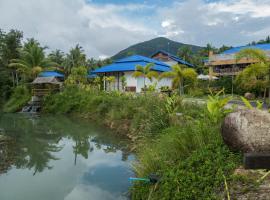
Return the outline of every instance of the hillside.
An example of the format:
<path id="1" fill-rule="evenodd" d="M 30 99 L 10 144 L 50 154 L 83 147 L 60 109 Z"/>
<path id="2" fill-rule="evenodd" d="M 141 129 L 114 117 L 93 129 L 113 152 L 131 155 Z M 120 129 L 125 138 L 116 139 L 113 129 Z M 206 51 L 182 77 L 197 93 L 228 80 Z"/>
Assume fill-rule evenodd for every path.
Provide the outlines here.
<path id="1" fill-rule="evenodd" d="M 162 50 L 169 51 L 169 53 L 174 54 L 176 55 L 179 48 L 184 45 L 187 45 L 191 47 L 193 52 L 195 52 L 201 49 L 202 49 L 202 47 L 193 45 L 186 44 L 170 40 L 166 38 L 162 37 L 159 37 L 154 39 L 140 43 L 133 45 L 121 51 L 112 57 L 113 60 L 119 59 L 125 57 L 129 55 L 137 54 L 145 56 L 150 56 L 155 52 L 158 50 Z M 168 44 L 169 42 L 169 46 Z"/>

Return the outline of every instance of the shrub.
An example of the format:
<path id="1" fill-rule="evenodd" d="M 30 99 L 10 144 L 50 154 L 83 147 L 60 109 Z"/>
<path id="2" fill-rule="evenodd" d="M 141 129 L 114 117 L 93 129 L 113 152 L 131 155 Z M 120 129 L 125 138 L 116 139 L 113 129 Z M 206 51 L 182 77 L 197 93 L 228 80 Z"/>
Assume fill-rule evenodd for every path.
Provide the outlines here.
<path id="1" fill-rule="evenodd" d="M 226 175 L 227 180 L 231 180 L 232 176 L 231 177 L 232 170 L 236 168 L 239 164 L 240 156 L 230 152 L 228 148 L 221 143 L 215 143 L 213 144 L 209 144 L 191 153 L 190 156 L 177 162 L 172 165 L 168 166 L 158 173 L 161 177 L 160 181 L 157 185 L 154 192 L 151 195 L 151 199 L 161 200 L 174 199 L 179 200 L 208 199 L 222 199 L 223 193 L 223 186 L 224 180 L 223 175 Z M 132 199 L 147 199 L 154 186 L 147 184 L 136 183 L 132 189 Z"/>
<path id="2" fill-rule="evenodd" d="M 3 111 L 6 112 L 14 112 L 18 111 L 30 100 L 31 96 L 31 95 L 27 87 L 22 85 L 21 86 L 17 86 L 14 90 L 11 96 L 11 97 L 5 105 L 4 104 Z"/>

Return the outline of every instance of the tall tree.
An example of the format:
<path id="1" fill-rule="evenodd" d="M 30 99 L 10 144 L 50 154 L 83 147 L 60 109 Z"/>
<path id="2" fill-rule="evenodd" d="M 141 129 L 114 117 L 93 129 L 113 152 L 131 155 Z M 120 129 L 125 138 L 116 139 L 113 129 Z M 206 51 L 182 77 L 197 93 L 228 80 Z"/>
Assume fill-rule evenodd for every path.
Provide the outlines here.
<path id="1" fill-rule="evenodd" d="M 4 32 L 0 30 L 0 82 L 0 101 L 3 100 L 7 99 L 11 93 L 11 89 L 15 84 L 15 79 L 16 75 L 15 70 L 8 68 L 8 65 L 11 59 L 14 59 L 19 57 L 19 52 L 18 50 L 21 46 L 21 40 L 23 36 L 22 32 L 16 30 L 12 30 L 7 33 Z"/>
<path id="2" fill-rule="evenodd" d="M 269 100 L 270 98 L 270 68 L 270 64 L 268 60 L 268 58 L 264 51 L 257 49 L 244 49 L 237 53 L 236 56 L 236 61 L 237 63 L 240 59 L 245 58 L 253 59 L 256 63 L 250 65 L 239 74 L 237 78 L 240 84 L 246 88 L 268 88 L 269 90 Z"/>
<path id="3" fill-rule="evenodd" d="M 48 57 L 52 62 L 57 63 L 60 67 L 63 63 L 64 61 L 64 55 L 65 57 L 64 53 L 60 50 L 58 49 L 56 50 L 51 52 L 48 56 Z"/>
<path id="4" fill-rule="evenodd" d="M 183 45 L 183 46 L 179 48 L 177 53 L 178 57 L 179 57 L 185 61 L 191 63 L 193 62 L 193 53 L 191 47 L 187 45 Z"/>
<path id="5" fill-rule="evenodd" d="M 24 79 L 27 78 L 33 78 L 40 72 L 44 69 L 46 68 L 55 67 L 56 63 L 51 62 L 50 60 L 46 58 L 44 51 L 45 47 L 41 47 L 39 43 L 33 39 L 29 39 L 24 45 L 24 46 L 20 51 L 20 57 L 17 59 L 12 59 L 10 65 L 9 63 L 9 67 L 13 68 L 22 75 Z"/>
<path id="6" fill-rule="evenodd" d="M 84 51 L 81 46 L 80 47 L 78 43 L 74 48 L 71 49 L 69 53 L 68 53 L 64 63 L 65 71 L 68 76 L 71 72 L 72 68 L 76 67 L 85 66 L 87 65 L 86 54 L 85 56 Z"/>
<path id="7" fill-rule="evenodd" d="M 197 79 L 197 74 L 194 69 L 190 68 L 186 68 L 184 67 L 186 66 L 177 64 L 177 65 L 172 66 L 172 71 L 167 72 L 163 72 L 161 75 L 161 78 L 169 77 L 172 78 L 172 87 L 175 88 L 179 88 L 179 94 L 182 95 L 184 94 L 184 81 L 185 79 L 189 79 L 191 83 L 194 83 Z"/>

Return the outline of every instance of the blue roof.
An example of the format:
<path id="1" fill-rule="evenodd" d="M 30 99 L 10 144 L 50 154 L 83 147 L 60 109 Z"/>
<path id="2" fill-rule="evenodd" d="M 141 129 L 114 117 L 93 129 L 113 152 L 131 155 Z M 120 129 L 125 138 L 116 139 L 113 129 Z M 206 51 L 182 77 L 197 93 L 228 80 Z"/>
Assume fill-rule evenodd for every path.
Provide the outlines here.
<path id="1" fill-rule="evenodd" d="M 55 71 L 44 71 L 42 72 L 37 76 L 42 77 L 57 77 L 62 78 L 65 76 L 63 74 Z"/>
<path id="2" fill-rule="evenodd" d="M 222 54 L 233 54 L 238 52 L 242 50 L 243 49 L 247 49 L 251 48 L 260 49 L 266 51 L 266 50 L 270 50 L 270 44 L 256 44 L 258 45 L 253 45 L 241 46 L 232 48 L 223 52 Z"/>
<path id="3" fill-rule="evenodd" d="M 160 50 L 156 52 L 150 57 L 152 57 L 158 53 L 162 53 L 166 55 L 170 58 L 177 62 L 182 64 L 185 65 L 190 66 L 188 67 L 193 67 L 195 66 L 181 59 L 175 55 L 169 53 L 163 50 Z"/>
<path id="4" fill-rule="evenodd" d="M 111 72 L 130 71 L 135 71 L 137 65 L 145 66 L 150 63 L 154 63 L 153 64 L 152 70 L 157 71 L 163 72 L 172 70 L 171 69 L 170 66 L 164 63 L 157 60 L 153 59 L 138 55 L 134 55 L 123 59 L 118 60 L 112 64 L 105 66 L 102 67 L 91 72 L 94 73 L 100 73 Z"/>

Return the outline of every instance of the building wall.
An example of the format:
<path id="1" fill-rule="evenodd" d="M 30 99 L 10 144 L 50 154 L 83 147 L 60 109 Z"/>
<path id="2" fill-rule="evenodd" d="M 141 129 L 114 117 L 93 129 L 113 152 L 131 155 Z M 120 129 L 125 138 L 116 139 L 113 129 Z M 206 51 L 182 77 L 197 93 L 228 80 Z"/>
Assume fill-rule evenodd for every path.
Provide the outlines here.
<path id="1" fill-rule="evenodd" d="M 144 86 L 144 79 L 145 78 L 141 77 L 136 78 L 132 76 L 133 72 L 133 71 L 129 72 L 124 72 L 124 76 L 126 77 L 126 87 L 129 88 L 136 88 L 136 92 L 138 93 L 142 91 L 142 89 Z M 159 90 L 160 88 L 161 87 L 166 86 L 171 87 L 172 83 L 172 79 L 170 78 L 164 78 L 160 80 L 153 79 L 152 83 L 149 79 L 146 78 L 145 81 L 146 86 L 148 86 L 153 85 L 156 81 L 157 83 L 156 89 Z M 109 91 L 118 90 L 118 89 L 117 76 L 114 83 L 106 84 L 106 90 Z M 119 83 L 120 92 L 122 89 L 122 85 L 123 84 Z M 118 74 L 116 72 L 114 75 L 116 76 Z M 113 74 L 110 74 L 110 76 L 113 75 Z"/>
<path id="2" fill-rule="evenodd" d="M 152 57 L 152 58 L 160 61 L 169 65 L 170 66 L 176 65 L 178 62 L 177 62 L 169 57 L 169 56 L 162 53 L 159 53 L 153 56 Z"/>

